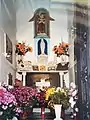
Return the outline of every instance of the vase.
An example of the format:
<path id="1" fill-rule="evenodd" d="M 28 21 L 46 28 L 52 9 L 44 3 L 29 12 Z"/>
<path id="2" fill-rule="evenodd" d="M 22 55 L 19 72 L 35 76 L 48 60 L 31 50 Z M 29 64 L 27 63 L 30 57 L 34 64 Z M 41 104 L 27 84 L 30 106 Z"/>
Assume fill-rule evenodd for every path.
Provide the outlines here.
<path id="1" fill-rule="evenodd" d="M 63 120 L 61 117 L 61 113 L 62 105 L 60 104 L 61 105 L 55 104 L 57 105 L 54 105 L 55 110 L 55 114 L 56 118 L 53 120 Z"/>
<path id="2" fill-rule="evenodd" d="M 17 64 L 19 64 L 23 63 L 24 59 L 24 56 L 22 55 L 17 55 L 16 58 Z"/>

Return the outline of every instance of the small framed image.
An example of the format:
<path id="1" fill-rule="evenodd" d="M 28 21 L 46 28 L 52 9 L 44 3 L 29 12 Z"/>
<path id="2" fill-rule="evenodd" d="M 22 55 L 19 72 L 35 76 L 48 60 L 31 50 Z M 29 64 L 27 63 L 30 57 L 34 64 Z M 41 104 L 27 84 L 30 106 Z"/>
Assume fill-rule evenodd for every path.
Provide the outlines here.
<path id="1" fill-rule="evenodd" d="M 9 37 L 5 32 L 4 35 L 4 53 L 7 60 L 12 64 L 13 62 L 13 46 L 12 42 Z"/>
<path id="2" fill-rule="evenodd" d="M 48 67 L 48 71 L 55 71 L 56 69 L 56 67 L 54 66 L 50 67 Z"/>
<path id="3" fill-rule="evenodd" d="M 39 69 L 38 65 L 33 65 L 32 68 L 33 66 L 33 71 L 39 71 Z"/>
<path id="4" fill-rule="evenodd" d="M 46 71 L 46 66 L 45 65 L 41 65 L 40 67 L 40 71 Z"/>

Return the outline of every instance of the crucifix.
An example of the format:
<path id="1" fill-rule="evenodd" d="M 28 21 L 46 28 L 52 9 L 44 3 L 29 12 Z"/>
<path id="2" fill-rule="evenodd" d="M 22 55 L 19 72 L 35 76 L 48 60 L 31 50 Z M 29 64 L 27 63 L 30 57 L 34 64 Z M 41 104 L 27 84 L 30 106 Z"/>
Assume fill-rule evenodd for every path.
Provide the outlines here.
<path id="1" fill-rule="evenodd" d="M 41 81 L 40 82 L 36 82 L 36 86 L 40 88 L 41 89 L 44 87 L 50 87 L 50 82 L 49 81 L 45 81 L 45 79 L 41 79 Z"/>

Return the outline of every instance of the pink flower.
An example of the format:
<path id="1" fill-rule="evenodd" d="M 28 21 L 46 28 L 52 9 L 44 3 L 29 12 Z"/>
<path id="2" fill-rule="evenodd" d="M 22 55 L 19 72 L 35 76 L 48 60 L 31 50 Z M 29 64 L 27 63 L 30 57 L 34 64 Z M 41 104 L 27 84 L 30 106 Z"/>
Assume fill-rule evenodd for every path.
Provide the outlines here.
<path id="1" fill-rule="evenodd" d="M 20 108 L 16 108 L 16 112 L 19 113 L 23 112 L 22 111 Z"/>
<path id="2" fill-rule="evenodd" d="M 13 89 L 10 91 L 15 97 L 20 107 L 21 106 L 28 106 L 33 105 L 33 97 L 37 97 L 37 90 L 30 87 L 28 87 L 24 86 L 26 87 L 21 87 L 14 89 Z"/>

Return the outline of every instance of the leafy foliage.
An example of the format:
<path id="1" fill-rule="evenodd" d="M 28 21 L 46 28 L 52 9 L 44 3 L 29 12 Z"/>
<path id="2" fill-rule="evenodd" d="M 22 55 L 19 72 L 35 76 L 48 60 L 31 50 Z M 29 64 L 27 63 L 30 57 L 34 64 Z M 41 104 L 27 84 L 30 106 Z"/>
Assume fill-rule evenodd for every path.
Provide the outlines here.
<path id="1" fill-rule="evenodd" d="M 54 93 L 49 96 L 49 106 L 52 102 L 52 106 L 54 104 L 62 104 L 64 108 L 67 108 L 69 105 L 69 99 L 67 91 L 64 89 L 58 89 L 60 90 L 55 90 Z"/>

